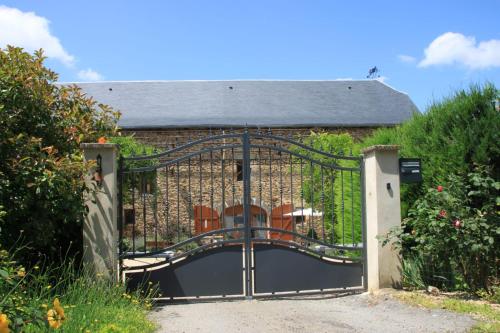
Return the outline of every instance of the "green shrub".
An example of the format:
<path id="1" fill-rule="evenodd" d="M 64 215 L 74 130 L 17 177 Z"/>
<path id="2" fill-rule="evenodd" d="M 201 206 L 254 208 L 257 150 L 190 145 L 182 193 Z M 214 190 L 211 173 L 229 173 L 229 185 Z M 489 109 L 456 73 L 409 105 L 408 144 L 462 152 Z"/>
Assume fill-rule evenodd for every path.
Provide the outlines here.
<path id="1" fill-rule="evenodd" d="M 490 175 L 490 170 L 485 167 L 476 167 L 474 171 L 470 173 L 465 177 L 450 175 L 445 183 L 439 187 L 429 188 L 424 196 L 416 201 L 414 205 L 409 211 L 408 218 L 403 221 L 403 227 L 392 231 L 389 238 L 395 239 L 398 244 L 406 243 L 407 249 L 407 255 L 420 255 L 427 261 L 426 266 L 433 270 L 447 272 L 457 271 L 463 279 L 469 289 L 474 291 L 482 289 L 491 291 L 491 284 L 495 282 L 499 270 L 498 259 L 500 255 L 500 217 L 498 213 L 500 182 L 495 181 Z M 424 271 L 423 278 L 428 278 Z"/>
<path id="2" fill-rule="evenodd" d="M 120 154 L 125 157 L 137 156 L 142 155 L 151 155 L 157 152 L 155 147 L 151 145 L 144 144 L 136 140 L 134 136 L 115 136 L 108 138 L 108 142 L 118 144 L 120 148 Z M 148 160 L 132 161 L 127 163 L 126 167 L 133 168 L 150 166 L 154 165 L 159 161 L 156 159 L 146 159 Z"/>
<path id="3" fill-rule="evenodd" d="M 96 142 L 100 136 L 106 136 L 116 131 L 116 122 L 118 115 L 108 107 L 97 103 L 83 94 L 77 86 L 63 87 L 55 85 L 57 75 L 42 65 L 44 60 L 41 50 L 32 55 L 19 48 L 8 47 L 0 50 L 0 202 L 6 214 L 0 224 L 0 243 L 9 249 L 22 234 L 29 246 L 23 248 L 21 256 L 27 261 L 37 262 L 39 254 L 56 259 L 69 248 L 75 252 L 81 251 L 81 224 L 85 210 L 83 195 L 87 190 L 82 176 L 89 166 L 85 164 L 79 146 L 81 142 Z"/>

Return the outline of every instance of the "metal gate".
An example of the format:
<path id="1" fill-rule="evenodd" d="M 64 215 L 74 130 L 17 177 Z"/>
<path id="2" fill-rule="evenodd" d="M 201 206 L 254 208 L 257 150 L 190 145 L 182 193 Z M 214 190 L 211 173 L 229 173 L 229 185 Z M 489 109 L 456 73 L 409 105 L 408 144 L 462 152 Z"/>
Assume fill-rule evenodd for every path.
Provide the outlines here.
<path id="1" fill-rule="evenodd" d="M 137 288 L 150 283 L 158 285 L 162 299 L 218 297 L 252 297 L 285 294 L 362 290 L 366 289 L 366 261 L 364 229 L 363 165 L 361 157 L 343 151 L 315 135 L 300 139 L 275 135 L 271 131 L 245 130 L 241 132 L 223 131 L 179 145 L 171 145 L 163 152 L 121 157 L 119 165 L 119 253 L 121 274 L 130 288 Z"/>

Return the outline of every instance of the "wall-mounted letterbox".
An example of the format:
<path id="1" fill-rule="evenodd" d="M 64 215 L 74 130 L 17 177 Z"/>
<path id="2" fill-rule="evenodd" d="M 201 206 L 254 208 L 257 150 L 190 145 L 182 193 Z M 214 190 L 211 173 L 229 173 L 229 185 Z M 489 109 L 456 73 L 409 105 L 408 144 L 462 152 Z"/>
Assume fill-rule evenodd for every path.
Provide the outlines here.
<path id="1" fill-rule="evenodd" d="M 399 158 L 400 181 L 402 183 L 415 183 L 423 181 L 422 175 L 421 164 L 421 160 L 416 158 Z"/>

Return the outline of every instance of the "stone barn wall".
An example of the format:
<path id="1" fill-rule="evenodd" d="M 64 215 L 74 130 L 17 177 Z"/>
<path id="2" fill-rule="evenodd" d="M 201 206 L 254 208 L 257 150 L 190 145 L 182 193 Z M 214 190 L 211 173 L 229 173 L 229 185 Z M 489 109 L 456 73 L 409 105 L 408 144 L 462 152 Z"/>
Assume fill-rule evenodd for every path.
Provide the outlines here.
<path id="1" fill-rule="evenodd" d="M 125 196 L 124 209 L 132 208 L 132 191 L 135 211 L 135 228 L 130 225 L 125 228 L 125 236 L 129 238 L 135 236 L 137 248 L 144 244 L 144 233 L 150 247 L 155 247 L 154 242 L 159 240 L 161 248 L 164 240 L 169 244 L 173 244 L 195 234 L 193 206 L 200 205 L 214 209 L 220 218 L 224 209 L 243 203 L 243 181 L 238 180 L 238 162 L 242 152 L 227 150 L 217 151 L 212 154 L 205 153 L 194 157 L 157 170 L 155 178 L 155 190 L 145 195 L 141 194 L 139 177 L 127 180 L 124 190 Z M 266 211 L 268 227 L 272 209 L 279 206 L 291 203 L 295 209 L 302 207 L 308 208 L 307 200 L 301 196 L 303 183 L 308 179 L 308 175 L 301 174 L 301 164 L 290 159 L 290 155 L 266 151 L 251 150 L 251 196 L 252 204 L 259 206 Z M 161 151 L 174 148 L 188 142 L 215 134 L 222 133 L 203 129 L 192 129 L 176 130 L 122 131 L 127 135 L 133 134 L 141 142 L 156 146 Z M 297 231 L 305 235 L 312 227 L 320 239 L 324 236 L 323 222 L 321 217 L 314 217 L 297 226 Z M 272 133 L 277 136 L 294 137 L 306 136 L 313 130 L 317 132 L 325 129 L 273 129 Z M 350 133 L 358 140 L 372 132 L 374 128 L 330 129 L 334 133 Z M 214 141 L 188 149 L 191 153 L 201 148 L 214 145 Z M 184 151 L 161 161 L 173 160 L 188 153 Z M 274 145 L 277 141 L 261 143 Z M 321 211 L 323 207 L 314 207 L 315 210 Z M 346 196 L 346 204 L 351 199 Z M 131 190 L 134 182 L 135 191 Z M 212 220 L 208 216 L 208 224 Z"/>
<path id="2" fill-rule="evenodd" d="M 173 128 L 171 129 L 122 129 L 123 135 L 133 135 L 138 141 L 158 147 L 160 149 L 173 148 L 177 145 L 197 139 L 209 136 L 211 134 L 221 133 L 222 129 L 190 128 Z M 324 132 L 340 134 L 341 133 L 349 133 L 355 140 L 359 140 L 371 134 L 377 127 L 350 127 L 328 128 L 314 127 L 316 128 L 273 128 L 272 133 L 279 136 L 290 136 L 294 138 L 308 136 L 312 131 L 317 132 Z M 258 130 L 251 128 L 248 131 L 253 132 Z M 233 131 L 241 132 L 242 128 Z M 264 127 L 261 131 L 267 131 Z"/>

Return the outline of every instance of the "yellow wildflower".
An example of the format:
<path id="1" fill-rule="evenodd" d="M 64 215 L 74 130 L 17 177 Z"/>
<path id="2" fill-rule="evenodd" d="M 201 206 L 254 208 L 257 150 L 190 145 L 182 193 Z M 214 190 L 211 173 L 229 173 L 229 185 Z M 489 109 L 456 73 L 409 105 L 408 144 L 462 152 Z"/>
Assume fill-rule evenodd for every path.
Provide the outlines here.
<path id="1" fill-rule="evenodd" d="M 50 309 L 49 309 L 47 313 L 47 319 L 50 327 L 57 329 L 58 328 L 61 326 L 61 320 L 58 319 L 56 310 Z"/>
<path id="2" fill-rule="evenodd" d="M 60 304 L 58 298 L 56 298 L 53 303 L 54 308 L 47 311 L 47 319 L 50 327 L 57 329 L 58 328 L 62 325 L 62 323 L 65 319 L 64 309 L 63 308 Z"/>
<path id="3" fill-rule="evenodd" d="M 18 277 L 22 277 L 21 278 L 25 277 L 26 273 L 24 268 L 22 266 L 18 271 L 17 273 Z"/>
<path id="4" fill-rule="evenodd" d="M 0 313 L 0 333 L 9 333 L 10 331 L 8 325 L 9 327 L 9 321 L 6 314 L 4 314 Z"/>
<path id="5" fill-rule="evenodd" d="M 59 301 L 57 297 L 53 302 L 54 308 L 58 314 L 62 319 L 65 319 L 65 315 L 63 307 L 61 306 Z"/>

